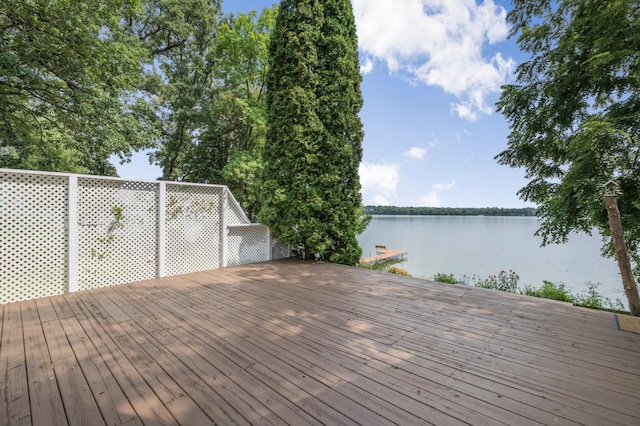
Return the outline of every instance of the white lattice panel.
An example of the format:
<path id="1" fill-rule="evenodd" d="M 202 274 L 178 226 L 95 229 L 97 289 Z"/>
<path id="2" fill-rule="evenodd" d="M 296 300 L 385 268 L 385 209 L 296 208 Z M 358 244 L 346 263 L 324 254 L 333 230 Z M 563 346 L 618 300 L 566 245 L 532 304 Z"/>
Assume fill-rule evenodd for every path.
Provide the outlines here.
<path id="1" fill-rule="evenodd" d="M 157 184 L 151 182 L 80 178 L 78 182 L 78 248 L 79 254 L 78 277 L 78 289 L 83 290 L 155 278 L 157 273 Z"/>
<path id="2" fill-rule="evenodd" d="M 0 171 L 0 303 L 6 303 L 65 293 L 67 289 L 67 204 L 68 182 L 67 177 L 16 173 Z"/>
<path id="3" fill-rule="evenodd" d="M 174 184 L 167 184 L 166 197 L 166 267 L 166 275 L 174 275 L 218 268 L 221 266 L 221 240 L 222 236 L 221 225 L 223 187 L 211 186 L 194 186 Z"/>
<path id="4" fill-rule="evenodd" d="M 291 253 L 290 246 L 283 243 L 275 239 L 271 241 L 272 250 L 272 259 L 274 260 L 283 259 L 291 257 Z"/>
<path id="5" fill-rule="evenodd" d="M 230 226 L 246 224 L 250 224 L 251 223 L 242 209 L 239 204 L 231 194 L 229 194 L 229 199 L 227 213 L 227 224 Z"/>
<path id="6" fill-rule="evenodd" d="M 267 226 L 255 224 L 256 225 L 233 226 L 229 226 L 228 235 L 228 266 L 234 266 L 243 264 L 260 262 L 269 260 L 269 254 L 270 234 Z"/>
<path id="7" fill-rule="evenodd" d="M 289 257 L 289 247 L 271 240 L 267 227 L 250 222 L 234 198 L 224 186 L 136 181 L 98 177 L 0 169 L 0 304 L 154 278 L 160 274 L 174 275 L 222 267 L 224 246 L 228 265 L 237 265 L 268 260 L 271 253 L 274 258 Z"/>

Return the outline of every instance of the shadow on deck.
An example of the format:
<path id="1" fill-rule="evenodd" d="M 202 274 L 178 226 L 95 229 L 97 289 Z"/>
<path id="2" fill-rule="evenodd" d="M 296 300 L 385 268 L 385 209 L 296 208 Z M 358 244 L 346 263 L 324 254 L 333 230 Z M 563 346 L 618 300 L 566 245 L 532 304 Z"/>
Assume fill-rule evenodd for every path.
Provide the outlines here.
<path id="1" fill-rule="evenodd" d="M 640 335 L 617 330 L 613 314 L 574 307 L 563 303 L 463 286 L 451 286 L 369 270 L 322 263 L 284 260 L 177 276 L 0 306 L 0 424 L 215 424 L 438 424 L 608 424 L 640 424 Z"/>

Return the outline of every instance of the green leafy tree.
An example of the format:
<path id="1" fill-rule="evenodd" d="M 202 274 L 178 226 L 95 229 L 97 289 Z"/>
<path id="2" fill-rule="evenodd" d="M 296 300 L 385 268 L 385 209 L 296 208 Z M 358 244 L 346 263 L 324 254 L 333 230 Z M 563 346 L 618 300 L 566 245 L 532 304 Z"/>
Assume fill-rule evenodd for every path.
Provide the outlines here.
<path id="1" fill-rule="evenodd" d="M 255 217 L 259 205 L 255 182 L 262 163 L 261 158 L 266 132 L 265 77 L 267 66 L 268 41 L 274 22 L 275 9 L 264 9 L 260 15 L 254 11 L 247 14 L 230 15 L 209 24 L 201 43 L 187 42 L 179 52 L 172 53 L 162 67 L 165 80 L 159 91 L 158 117 L 162 117 L 162 137 L 153 158 L 162 166 L 164 179 L 228 185 L 250 217 Z M 196 18 L 194 25 L 203 22 Z M 215 13 L 211 9 L 207 15 Z"/>
<path id="2" fill-rule="evenodd" d="M 263 166 L 263 154 L 267 128 L 266 119 L 266 78 L 268 67 L 268 51 L 270 38 L 274 27 L 277 13 L 277 7 L 263 9 L 259 16 L 255 11 L 248 14 L 239 14 L 229 20 L 229 24 L 222 27 L 220 34 L 218 52 L 225 60 L 220 61 L 222 73 L 226 78 L 223 90 L 234 95 L 237 113 L 226 115 L 236 117 L 239 121 L 238 126 L 230 129 L 225 134 L 230 146 L 228 160 L 221 172 L 222 180 L 232 191 L 247 213 L 250 218 L 256 218 L 260 207 L 258 184 L 258 178 Z"/>
<path id="3" fill-rule="evenodd" d="M 514 35 L 519 33 L 518 44 L 531 57 L 517 68 L 517 84 L 505 86 L 497 107 L 511 125 L 507 148 L 495 158 L 502 164 L 525 168 L 529 183 L 518 193 L 523 199 L 537 204 L 542 223 L 538 232 L 543 238 L 543 244 L 565 242 L 572 231 L 590 232 L 596 226 L 604 236 L 611 236 L 603 200 L 603 184 L 613 178 L 620 184 L 621 193 L 618 199 L 626 239 L 635 268 L 636 281 L 640 273 L 640 47 L 640 3 L 636 0 L 578 0 L 544 1 L 515 0 L 508 17 Z M 608 237 L 604 251 L 613 256 L 614 252 Z"/>
<path id="4" fill-rule="evenodd" d="M 362 154 L 362 125 L 358 116 L 362 103 L 355 24 L 350 0 L 283 0 L 280 4 L 269 52 L 269 70 L 267 80 L 267 103 L 268 131 L 264 155 L 265 167 L 261 188 L 263 204 L 260 219 L 270 227 L 275 237 L 300 247 L 307 258 L 316 255 L 333 262 L 356 265 L 362 253 L 355 236 L 364 230 L 368 221 L 362 210 L 358 169 Z"/>
<path id="5" fill-rule="evenodd" d="M 220 2 L 216 0 L 146 0 L 144 20 L 132 23 L 132 30 L 144 44 L 150 55 L 151 59 L 147 65 L 146 76 L 146 87 L 149 99 L 151 116 L 158 130 L 157 149 L 152 158 L 163 170 L 162 177 L 167 180 L 186 180 L 188 160 L 192 155 L 192 149 L 207 123 L 207 108 L 215 78 L 213 74 L 214 59 L 213 46 L 220 17 Z"/>
<path id="6" fill-rule="evenodd" d="M 123 0 L 111 2 L 107 8 L 102 0 L 75 2 L 52 0 L 8 1 L 0 0 L 0 142 L 0 167 L 7 167 L 107 174 L 115 174 L 115 169 L 109 162 L 110 154 L 118 154 L 125 158 L 134 149 L 149 146 L 151 133 L 146 122 L 138 119 L 139 100 L 134 94 L 140 77 L 139 60 L 145 57 L 144 49 L 126 29 L 125 20 L 139 19 L 141 4 L 138 0 Z"/>

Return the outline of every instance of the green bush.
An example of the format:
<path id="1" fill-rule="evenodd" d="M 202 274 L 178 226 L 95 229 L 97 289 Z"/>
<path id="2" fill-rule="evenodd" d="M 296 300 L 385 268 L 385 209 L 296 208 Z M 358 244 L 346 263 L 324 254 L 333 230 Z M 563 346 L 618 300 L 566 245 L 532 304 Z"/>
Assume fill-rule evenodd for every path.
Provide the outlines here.
<path id="1" fill-rule="evenodd" d="M 529 283 L 522 288 L 518 290 L 519 294 L 525 295 L 528 296 L 536 296 L 537 289 L 531 285 Z"/>
<path id="2" fill-rule="evenodd" d="M 626 312 L 622 303 L 619 299 L 614 301 L 599 294 L 596 290 L 601 284 L 599 283 L 586 282 L 587 289 L 575 294 L 568 291 L 562 283 L 558 284 L 545 280 L 542 287 L 538 288 L 528 285 L 519 290 L 519 294 L 573 303 L 573 305 L 584 307 L 595 309 L 608 310 L 618 312 Z"/>
<path id="3" fill-rule="evenodd" d="M 357 266 L 361 268 L 372 270 L 380 271 L 385 269 L 383 264 L 376 262 L 377 263 L 368 264 L 362 263 L 358 263 Z"/>
<path id="4" fill-rule="evenodd" d="M 387 260 L 389 261 L 376 262 L 368 264 L 360 263 L 359 262 L 356 266 L 366 269 L 374 270 L 379 271 L 386 271 L 395 264 L 401 263 L 401 261 L 399 260 Z"/>
<path id="5" fill-rule="evenodd" d="M 453 274 L 438 273 L 433 276 L 433 280 L 437 282 L 452 284 L 464 284 L 464 281 L 459 279 L 455 278 Z"/>
<path id="6" fill-rule="evenodd" d="M 510 270 L 508 273 L 503 270 L 497 275 L 491 275 L 487 278 L 483 279 L 474 275 L 472 278 L 472 282 L 474 286 L 478 287 L 491 289 L 513 293 L 517 292 L 519 277 L 514 271 Z"/>
<path id="7" fill-rule="evenodd" d="M 624 311 L 624 307 L 621 301 L 618 298 L 614 303 L 610 299 L 599 294 L 596 290 L 601 284 L 601 283 L 586 282 L 587 289 L 575 295 L 574 302 L 575 305 L 594 309 L 598 309 L 618 311 Z"/>
<path id="8" fill-rule="evenodd" d="M 523 289 L 519 290 L 520 294 L 537 297 L 561 301 L 568 302 L 574 302 L 574 297 L 565 287 L 562 283 L 556 285 L 552 282 L 545 280 L 543 282 L 543 286 L 539 288 L 535 288 L 530 285 L 526 285 Z"/>
<path id="9" fill-rule="evenodd" d="M 503 271 L 496 275 L 491 275 L 484 279 L 476 275 L 457 278 L 452 274 L 438 273 L 433 276 L 433 281 L 451 284 L 465 284 L 469 283 L 477 287 L 485 288 L 531 296 L 572 303 L 577 306 L 619 312 L 627 312 L 620 299 L 612 300 L 599 294 L 596 290 L 600 283 L 585 282 L 588 289 L 574 295 L 561 283 L 555 284 L 544 279 L 542 287 L 537 288 L 529 284 L 525 285 L 521 288 L 518 287 L 519 276 L 513 270 Z M 408 276 L 412 276 L 409 272 L 401 268 L 380 264 L 375 265 L 358 265 L 370 269 L 385 270 L 390 273 Z"/>
<path id="10" fill-rule="evenodd" d="M 569 302 L 573 302 L 574 298 L 571 294 L 565 287 L 563 283 L 556 285 L 550 281 L 544 280 L 543 285 L 539 290 L 537 296 L 540 297 L 555 300 Z"/>

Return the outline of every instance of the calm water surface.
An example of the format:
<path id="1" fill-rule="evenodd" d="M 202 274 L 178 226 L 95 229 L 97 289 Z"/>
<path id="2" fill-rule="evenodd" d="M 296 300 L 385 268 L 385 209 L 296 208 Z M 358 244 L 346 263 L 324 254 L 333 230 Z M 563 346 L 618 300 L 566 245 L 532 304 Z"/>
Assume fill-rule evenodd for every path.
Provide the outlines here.
<path id="1" fill-rule="evenodd" d="M 501 271 L 514 270 L 520 277 L 520 287 L 528 283 L 538 288 L 545 280 L 563 284 L 574 293 L 586 289 L 585 282 L 603 283 L 598 289 L 599 293 L 613 300 L 618 298 L 627 306 L 616 262 L 600 255 L 601 239 L 600 235 L 573 234 L 567 244 L 540 247 L 542 239 L 534 235 L 539 225 L 537 218 L 533 217 L 442 216 L 374 216 L 365 232 L 358 237 L 364 257 L 375 255 L 375 244 L 385 245 L 390 249 L 404 250 L 408 252 L 408 260 L 399 265 L 415 276 L 431 279 L 435 273 L 452 273 L 457 277 L 478 275 L 483 278 Z"/>

